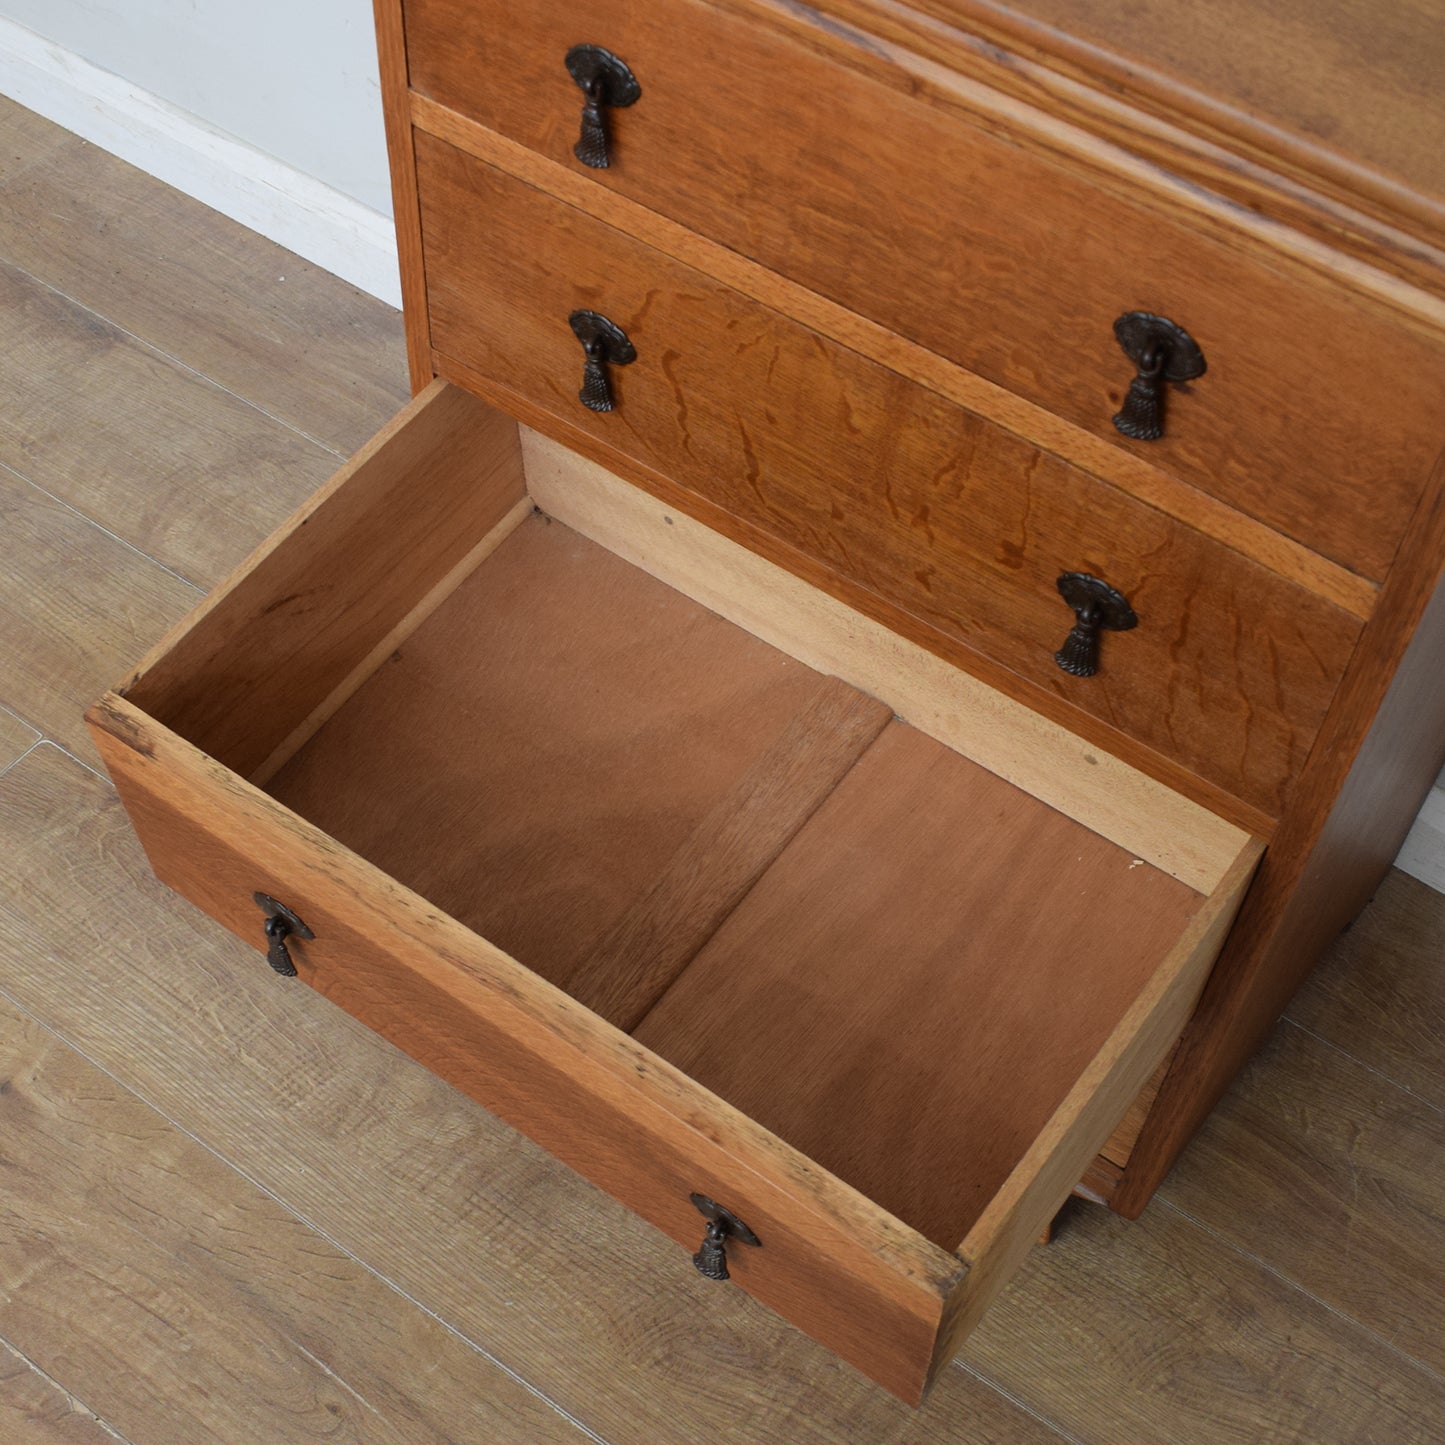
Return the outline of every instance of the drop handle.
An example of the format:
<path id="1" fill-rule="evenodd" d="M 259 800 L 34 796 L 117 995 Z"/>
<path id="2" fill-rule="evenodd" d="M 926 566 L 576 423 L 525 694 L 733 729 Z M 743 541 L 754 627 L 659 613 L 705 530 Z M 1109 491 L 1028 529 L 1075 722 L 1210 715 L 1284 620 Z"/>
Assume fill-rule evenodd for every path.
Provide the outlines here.
<path id="1" fill-rule="evenodd" d="M 270 896 L 257 891 L 252 898 L 264 915 L 263 930 L 267 945 L 267 960 L 271 968 L 279 975 L 286 977 L 296 977 L 297 971 L 286 941 L 292 936 L 307 940 L 314 939 L 315 934 L 294 911 Z"/>
<path id="2" fill-rule="evenodd" d="M 614 54 L 598 46 L 582 44 L 573 47 L 566 53 L 565 66 L 584 96 L 580 136 L 572 150 L 578 161 L 591 168 L 604 169 L 611 166 L 610 140 L 606 114 L 607 109 L 629 107 L 640 98 L 641 90 L 637 80 L 624 62 Z"/>
<path id="3" fill-rule="evenodd" d="M 578 393 L 579 400 L 592 411 L 602 413 L 612 412 L 615 403 L 608 367 L 629 365 L 636 359 L 635 347 L 622 329 L 603 315 L 587 310 L 578 310 L 569 315 L 569 323 L 584 351 L 584 372 L 582 386 Z"/>
<path id="4" fill-rule="evenodd" d="M 1075 613 L 1075 622 L 1062 646 L 1054 655 L 1057 665 L 1065 672 L 1078 677 L 1090 677 L 1098 672 L 1101 632 L 1107 630 L 1127 631 L 1137 626 L 1138 618 L 1124 596 L 1102 580 L 1083 573 L 1065 573 L 1057 579 L 1057 589 Z"/>
<path id="5" fill-rule="evenodd" d="M 695 1192 L 690 1194 L 690 1200 L 707 1221 L 704 1238 L 700 1247 L 693 1257 L 693 1263 L 698 1272 L 710 1280 L 727 1281 L 730 1277 L 727 1265 L 726 1244 L 729 1239 L 760 1248 L 761 1242 L 751 1229 L 729 1210 L 704 1195 Z"/>
<path id="6" fill-rule="evenodd" d="M 1165 383 L 1180 384 L 1202 376 L 1207 368 L 1203 353 L 1188 332 L 1170 320 L 1145 312 L 1130 312 L 1119 317 L 1114 324 L 1115 337 L 1127 356 L 1137 365 L 1121 410 L 1112 417 L 1114 427 L 1122 434 L 1136 440 L 1157 440 L 1163 436 Z"/>

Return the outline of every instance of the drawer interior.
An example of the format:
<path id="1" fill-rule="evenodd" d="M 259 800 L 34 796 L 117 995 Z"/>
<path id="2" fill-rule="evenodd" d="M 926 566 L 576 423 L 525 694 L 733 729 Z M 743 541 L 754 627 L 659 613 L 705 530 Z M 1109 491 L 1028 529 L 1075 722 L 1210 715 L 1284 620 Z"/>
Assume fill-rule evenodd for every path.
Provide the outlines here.
<path id="1" fill-rule="evenodd" d="M 726 568 L 752 565 L 728 542 L 716 564 L 690 554 L 704 530 L 635 493 L 647 516 L 631 521 L 541 443 L 525 455 L 509 422 L 440 383 L 415 404 L 406 431 L 383 441 L 147 662 L 125 690 L 129 700 L 350 849 L 558 986 L 935 1243 L 956 1249 L 1022 1163 L 1249 843 L 1240 831 L 993 698 L 790 578 L 774 596 Z"/>

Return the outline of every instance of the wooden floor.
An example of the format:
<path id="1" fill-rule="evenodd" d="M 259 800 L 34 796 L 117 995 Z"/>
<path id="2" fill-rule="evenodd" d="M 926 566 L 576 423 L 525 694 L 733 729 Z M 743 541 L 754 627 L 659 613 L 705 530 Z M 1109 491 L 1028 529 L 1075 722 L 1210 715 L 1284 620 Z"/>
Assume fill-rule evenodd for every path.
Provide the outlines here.
<path id="1" fill-rule="evenodd" d="M 50 125 L 0 101 L 0 705 L 0 1442 L 442 1442 L 759 1442 L 1438 1442 L 1445 1439 L 1445 899 L 1397 872 L 1290 1009 L 1274 1040 L 1225 1102 L 1137 1225 L 1081 1205 L 1030 1262 L 919 1414 L 907 1410 L 741 1294 L 700 1279 L 677 1248 L 323 1001 L 280 986 L 259 958 L 153 882 L 81 729 L 80 712 L 404 398 L 402 335 L 396 314 Z"/>

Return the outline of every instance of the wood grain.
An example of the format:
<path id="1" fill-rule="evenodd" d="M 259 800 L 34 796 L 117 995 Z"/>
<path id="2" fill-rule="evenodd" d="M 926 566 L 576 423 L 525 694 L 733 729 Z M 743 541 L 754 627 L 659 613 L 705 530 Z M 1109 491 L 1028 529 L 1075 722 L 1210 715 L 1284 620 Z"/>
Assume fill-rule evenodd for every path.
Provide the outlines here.
<path id="1" fill-rule="evenodd" d="M 7 188 L 13 180 L 27 171 L 48 163 L 55 152 L 65 146 L 71 138 L 69 133 L 7 97 L 0 97 L 0 189 Z"/>
<path id="2" fill-rule="evenodd" d="M 1177 478 L 1149 460 L 1144 448 L 1130 453 L 1010 391 L 700 235 L 619 194 L 598 188 L 580 174 L 416 94 L 410 103 L 417 126 L 452 145 L 714 277 L 853 350 L 858 351 L 1063 459 L 1091 472 L 1363 619 L 1370 616 L 1378 586 Z"/>
<path id="3" fill-rule="evenodd" d="M 156 560 L 202 587 L 213 584 L 335 469 L 336 456 L 6 263 L 0 263 L 0 305 L 7 312 L 6 345 L 0 349 L 0 383 L 8 400 L 0 424 L 0 462 Z"/>
<path id="4" fill-rule="evenodd" d="M 641 900 L 617 919 L 566 981 L 567 990 L 580 1002 L 631 1032 L 756 882 L 775 857 L 814 812 L 890 720 L 890 709 L 837 683 L 801 712 L 689 837 Z"/>
<path id="5" fill-rule="evenodd" d="M 1136 1214 L 1245 1061 L 1259 1047 L 1290 997 L 1328 945 L 1357 915 L 1387 872 L 1445 759 L 1445 488 L 1445 465 L 1441 461 L 1360 645 L 1359 659 L 1344 679 L 1300 783 L 1299 796 L 1277 835 L 1138 1141 L 1114 1206 Z"/>
<path id="6" fill-rule="evenodd" d="M 881 699 L 910 724 L 1201 893 L 1213 891 L 1247 836 L 1223 819 L 808 584 L 782 568 L 529 428 L 521 429 L 528 489 L 543 511 L 804 663 Z"/>
<path id="7" fill-rule="evenodd" d="M 1090 177 L 995 134 L 1000 124 L 917 102 L 758 24 L 680 0 L 640 8 L 619 2 L 598 5 L 590 19 L 638 74 L 657 77 L 642 103 L 615 116 L 617 160 L 599 181 L 1063 416 L 1111 444 L 1146 448 L 1153 463 L 1375 581 L 1382 578 L 1442 441 L 1441 345 L 1378 315 L 1320 277 L 1299 277 L 1153 207 L 1107 192 Z M 565 164 L 576 133 L 575 89 L 557 59 L 574 41 L 569 6 L 513 3 L 483 12 L 458 0 L 417 0 L 407 9 L 411 85 L 430 98 Z M 1131 309 L 1171 316 L 1198 338 L 1212 364 L 1210 374 L 1173 399 L 1166 438 L 1154 444 L 1124 443 L 1110 422 L 1133 371 L 1112 338 L 1114 318 Z M 713 56 L 725 52 L 737 77 L 733 126 L 701 122 L 696 96 L 707 93 Z M 1356 444 L 1385 413 L 1400 419 L 1366 456 Z M 1297 378 L 1301 336 L 1312 359 L 1307 389 Z M 868 64 L 868 40 L 858 37 L 854 64 Z M 850 117 L 843 144 L 837 116 Z"/>
<path id="8" fill-rule="evenodd" d="M 126 693 L 245 776 L 264 765 L 423 599 L 427 599 L 521 499 L 523 491 L 516 429 L 509 420 L 457 389 L 438 384 L 408 406 L 301 508 L 176 630 L 155 647 L 122 687 Z"/>
<path id="9" fill-rule="evenodd" d="M 953 1249 L 969 1232 L 1201 905 L 1200 897 L 903 724 L 892 724 L 870 749 L 634 1034 L 637 1039 L 937 1243 Z M 1127 944 L 1119 936 L 1123 917 L 1131 919 Z"/>
<path id="10" fill-rule="evenodd" d="M 1445 896 L 1401 872 L 1392 870 L 1353 927 L 1338 939 L 1320 965 L 1288 1004 L 1286 1018 L 1350 1055 L 1438 1109 L 1445 1111 L 1445 971 L 1441 967 L 1441 940 L 1445 938 Z"/>
<path id="11" fill-rule="evenodd" d="M 1270 1262 L 1304 1289 L 1439 1374 L 1445 1366 L 1445 1296 L 1438 1290 L 1420 1292 L 1418 1281 L 1441 1279 L 1440 1243 L 1445 1234 L 1445 1115 L 1347 1055 L 1286 1023 L 1234 1085 L 1169 1176 L 1160 1196 L 1242 1252 Z"/>
<path id="12" fill-rule="evenodd" d="M 11 765 L 27 751 L 41 736 L 35 729 L 7 710 L 0 708 L 0 770 Z"/>
<path id="13" fill-rule="evenodd" d="M 548 1149 L 692 1252 L 699 1238 L 690 1191 L 728 1200 L 768 1244 L 732 1267 L 734 1281 L 906 1400 L 919 1400 L 944 1293 L 961 1270 L 958 1262 L 638 1045 L 120 699 L 109 695 L 89 713 L 107 764 L 158 875 L 245 940 L 260 939 L 253 889 L 288 899 L 317 935 L 295 954 L 302 979 Z"/>
<path id="14" fill-rule="evenodd" d="M 401 0 L 373 0 L 373 16 L 377 39 L 380 83 L 387 140 L 406 333 L 407 356 L 413 393 L 419 393 L 431 382 L 430 346 L 412 139 L 405 106 L 408 83 L 407 39 Z"/>
<path id="15" fill-rule="evenodd" d="M 868 594 L 898 630 L 921 623 L 952 660 L 980 652 L 1074 712 L 1103 720 L 1273 816 L 1303 762 L 1358 631 L 1357 621 L 1157 513 L 708 279 L 424 136 L 418 142 L 433 338 L 442 352 L 515 388 L 724 513 L 724 531 L 808 557 L 828 589 L 852 603 Z M 1070 680 L 1053 660 L 1073 619 L 1054 586 L 1062 571 L 1100 574 L 1129 596 L 1145 625 L 1107 642 L 1100 675 Z M 619 410 L 599 417 L 576 402 L 581 351 L 564 320 L 579 305 L 600 307 L 629 332 L 642 358 L 616 375 Z M 1266 636 L 1246 620 L 1263 614 L 1273 619 Z M 537 235 L 547 236 L 546 265 L 536 264 Z"/>
<path id="16" fill-rule="evenodd" d="M 3 1110 L 9 1167 L 0 1238 L 0 1331 L 50 1375 L 61 1377 L 128 1438 L 323 1440 L 337 1436 L 380 1442 L 441 1442 L 465 1435 L 516 1442 L 581 1440 L 575 1426 L 472 1347 L 341 1251 L 27 1016 L 0 1005 L 0 1042 L 8 1065 Z M 133 1372 L 115 1367 L 125 1352 L 136 1362 Z M 409 1361 L 427 1360 L 424 1377 Z"/>
<path id="17" fill-rule="evenodd" d="M 109 1445 L 118 1437 L 72 1396 L 42 1374 L 4 1342 L 0 1340 L 0 1430 L 11 1445 Z"/>
<path id="18" fill-rule="evenodd" d="M 6 540 L 6 563 L 0 573 L 0 703 L 90 763 L 99 761 L 80 719 L 84 709 L 152 640 L 197 602 L 196 589 L 0 466 L 0 533 Z"/>
<path id="19" fill-rule="evenodd" d="M 1445 122 L 1437 79 L 1445 65 L 1445 43 L 1431 7 L 1381 8 L 1364 0 L 1332 0 L 1261 7 L 1237 0 L 1194 14 L 1155 0 L 1139 5 L 1053 0 L 920 0 L 916 8 L 962 25 L 978 24 L 1023 40 L 1064 66 L 1084 56 L 1097 77 L 1164 112 L 1173 112 L 1259 146 L 1311 158 L 1322 173 L 1347 174 L 1376 192 L 1404 189 L 1420 211 L 1445 212 L 1445 171 L 1435 142 Z"/>
<path id="20" fill-rule="evenodd" d="M 637 1011 L 626 982 L 616 995 L 605 990 L 620 947 L 638 948 L 637 967 L 676 971 L 704 941 L 731 899 L 762 870 L 811 811 L 807 797 L 792 798 L 773 781 L 780 771 L 819 769 L 821 785 L 856 756 L 888 718 L 888 709 L 796 663 L 562 526 L 533 516 L 509 539 L 272 782 L 269 790 L 288 807 L 543 977 L 566 988 L 588 963 L 589 1006 L 606 999 L 615 1024 Z M 712 857 L 707 846 L 727 837 L 735 845 Z"/>
<path id="21" fill-rule="evenodd" d="M 1445 1429 L 1445 1384 L 1386 1343 L 1320 1303 L 1268 1267 L 1228 1249 L 1176 1211 L 1160 1203 L 1135 1224 L 1084 1206 L 1067 1219 L 1049 1248 L 1031 1253 L 1014 1288 L 1000 1299 L 968 1342 L 962 1359 L 986 1380 L 1045 1415 L 1073 1438 L 1147 1445 L 1224 1445 L 1228 1442 L 1274 1440 L 1346 1445 L 1372 1440 L 1428 1445 Z"/>
<path id="22" fill-rule="evenodd" d="M 1132 84 L 1141 67 L 1110 66 L 1111 56 L 1055 30 L 1018 23 L 1020 15 L 988 0 L 967 5 L 966 28 L 957 28 L 917 8 L 868 0 L 827 0 L 816 9 L 775 12 L 776 22 L 816 48 L 835 54 L 858 53 L 857 29 L 867 34 L 874 78 L 929 98 L 931 87 L 919 77 L 941 68 L 945 77 L 980 82 L 993 94 L 985 113 L 1023 106 L 1035 117 L 1031 129 L 1010 131 L 1016 142 L 1034 142 L 1099 176 L 1102 184 L 1126 182 L 1132 196 L 1141 191 L 1185 220 L 1223 237 L 1233 233 L 1345 281 L 1365 295 L 1386 296 L 1407 310 L 1423 301 L 1439 317 L 1441 207 L 1389 178 L 1235 111 L 1222 125 L 1218 107 L 1194 106 L 1184 87 L 1167 83 L 1162 98 Z M 755 0 L 716 0 L 722 8 L 747 14 Z"/>
<path id="23" fill-rule="evenodd" d="M 948 1362 L 1023 1262 L 1039 1229 L 1053 1220 L 1078 1180 L 1101 1167 L 1099 1154 L 1126 1105 L 1144 1088 L 1156 1064 L 1168 1051 L 1194 1006 L 1263 851 L 1253 840 L 1241 852 L 1229 874 L 1194 916 L 1037 1138 L 957 1250 L 970 1270 L 953 1292 L 935 1359 L 934 1372 Z"/>
<path id="24" fill-rule="evenodd" d="M 142 339 L 268 414 L 345 455 L 363 443 L 407 398 L 407 387 L 398 352 L 401 318 L 352 286 L 76 136 L 35 117 L 55 138 L 44 161 L 0 180 L 0 255 L 128 333 Z M 254 488 L 262 478 L 241 466 L 235 479 Z M 166 414 L 165 397 L 158 397 L 145 408 Z"/>

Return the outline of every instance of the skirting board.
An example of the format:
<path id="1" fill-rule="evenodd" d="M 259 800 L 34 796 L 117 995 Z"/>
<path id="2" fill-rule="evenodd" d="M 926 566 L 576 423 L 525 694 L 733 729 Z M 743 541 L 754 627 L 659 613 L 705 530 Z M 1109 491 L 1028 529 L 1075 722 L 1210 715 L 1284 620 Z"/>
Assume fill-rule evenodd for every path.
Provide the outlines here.
<path id="1" fill-rule="evenodd" d="M 1396 860 L 1396 866 L 1438 891 L 1445 893 L 1445 774 L 1427 798 Z"/>
<path id="2" fill-rule="evenodd" d="M 6 18 L 0 17 L 0 93 L 10 98 L 393 306 L 400 307 L 399 269 L 392 220 L 326 184 L 241 141 Z"/>

